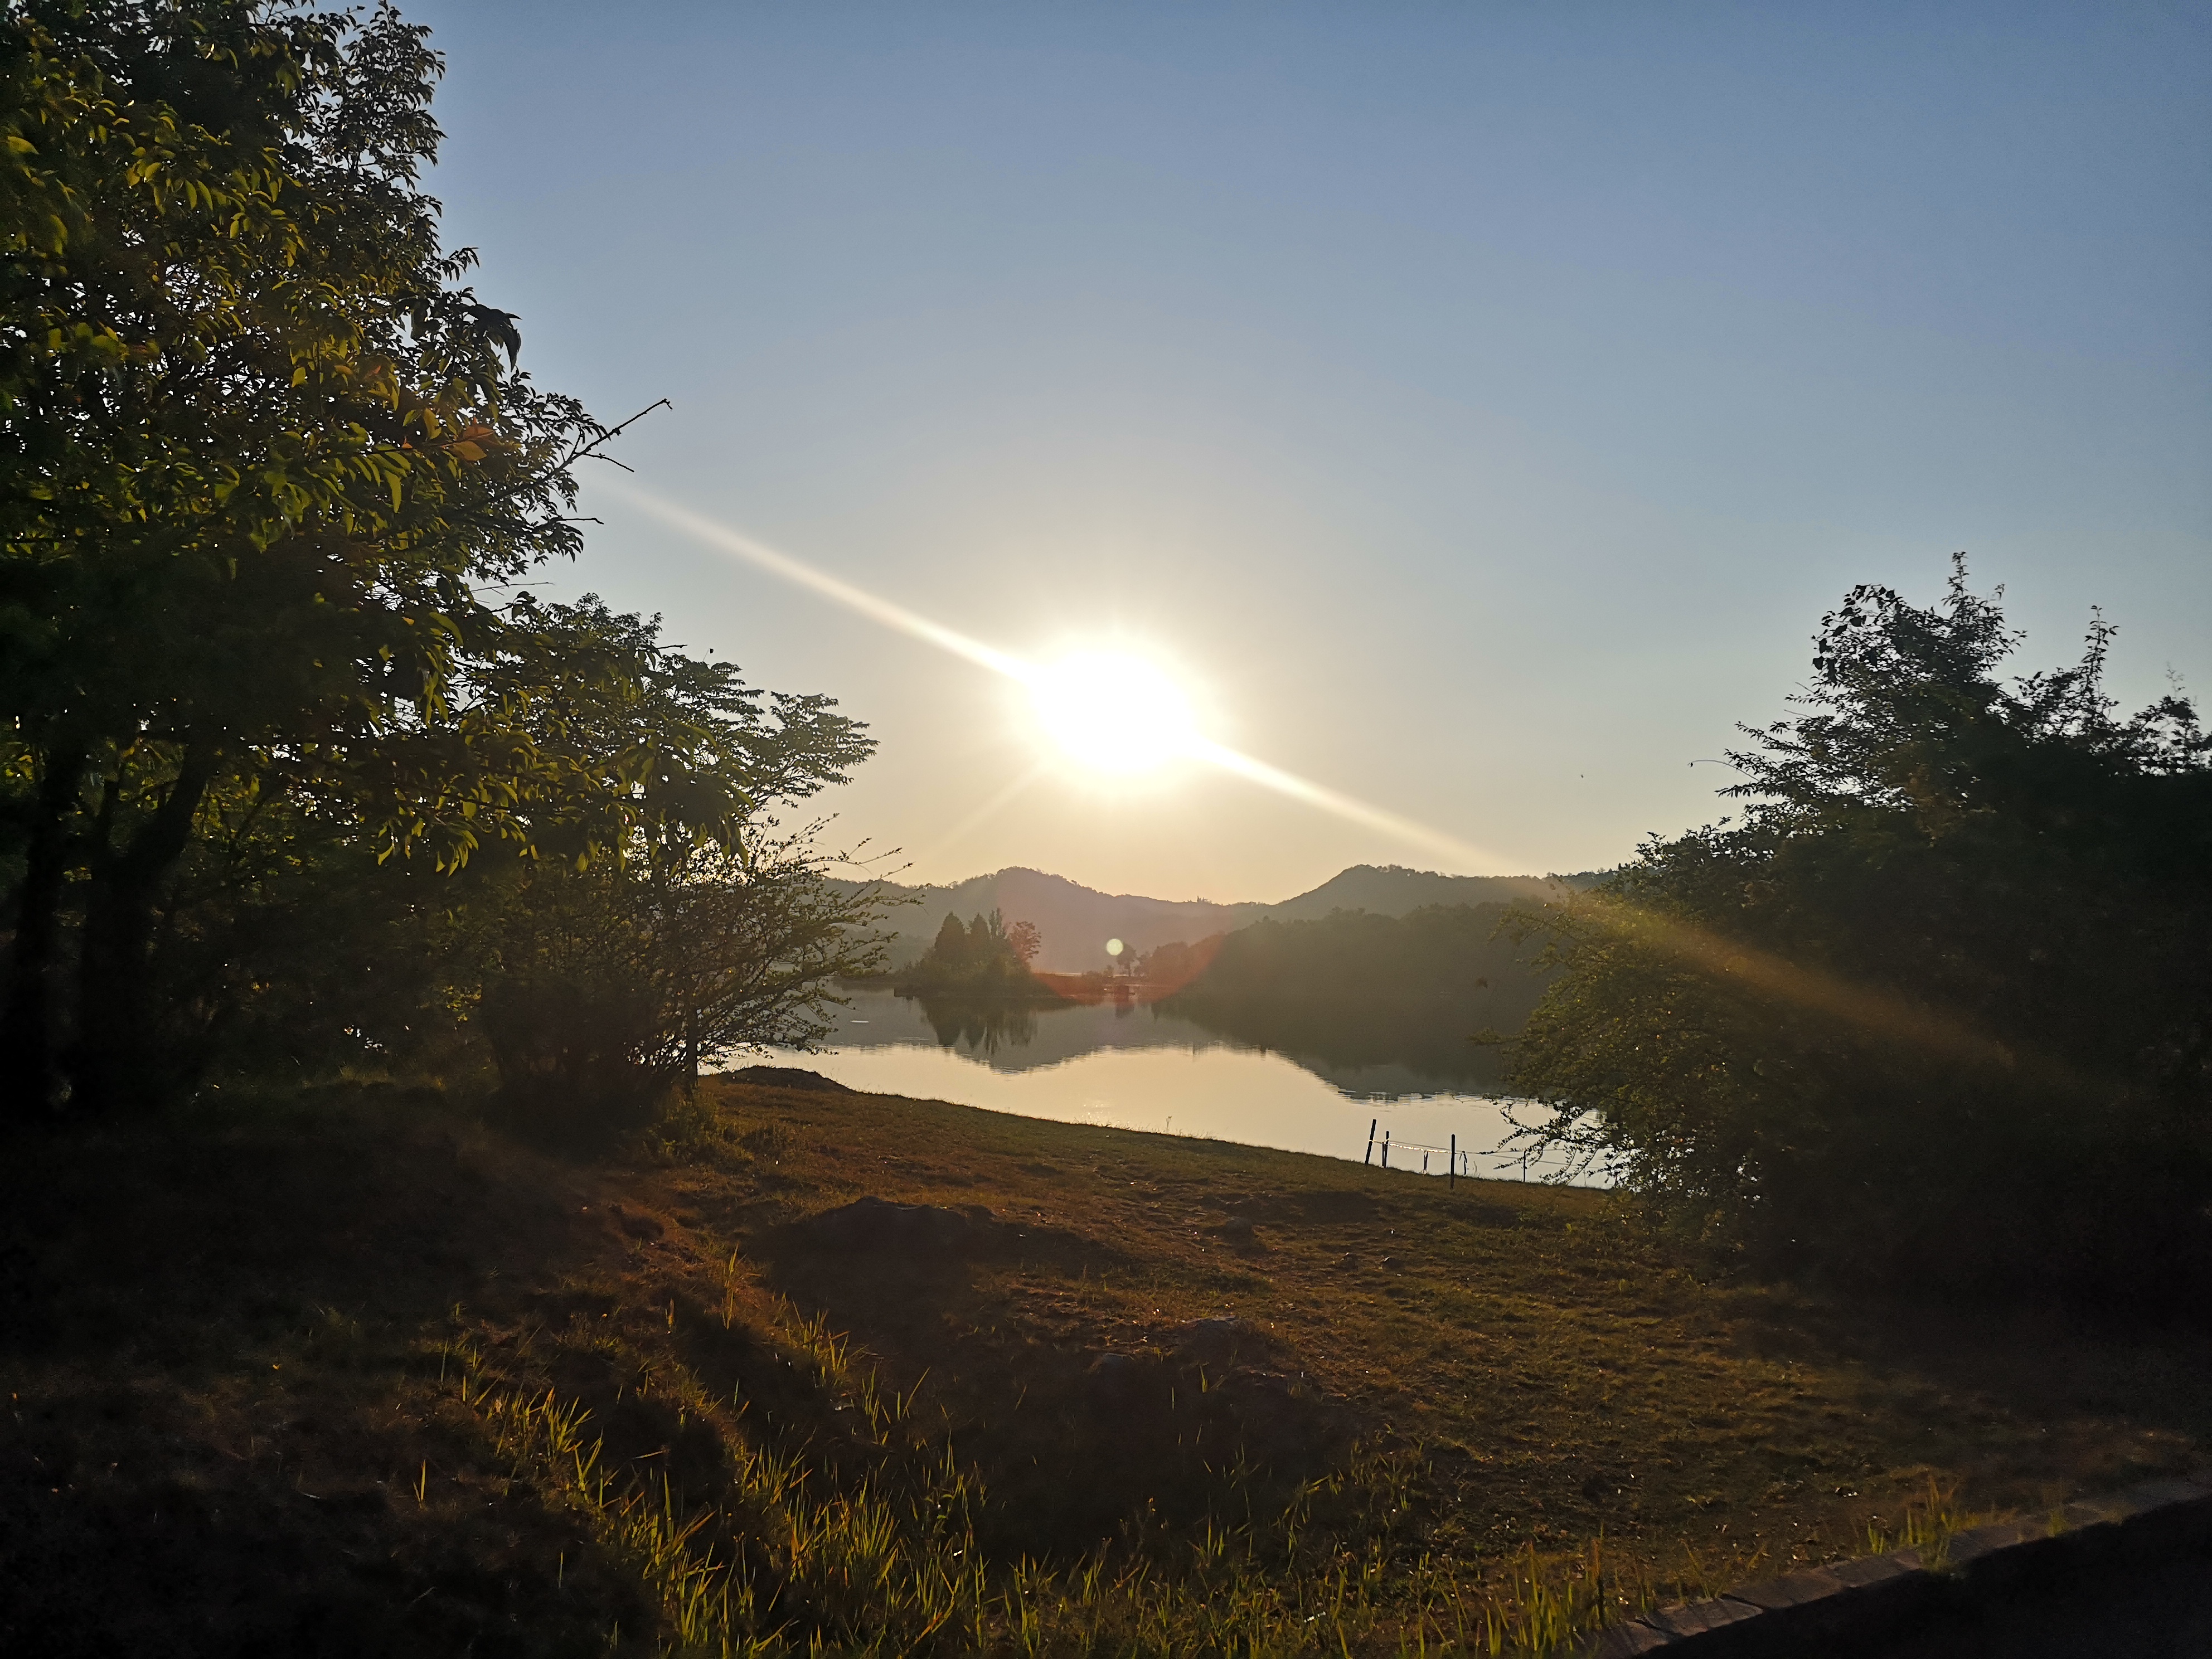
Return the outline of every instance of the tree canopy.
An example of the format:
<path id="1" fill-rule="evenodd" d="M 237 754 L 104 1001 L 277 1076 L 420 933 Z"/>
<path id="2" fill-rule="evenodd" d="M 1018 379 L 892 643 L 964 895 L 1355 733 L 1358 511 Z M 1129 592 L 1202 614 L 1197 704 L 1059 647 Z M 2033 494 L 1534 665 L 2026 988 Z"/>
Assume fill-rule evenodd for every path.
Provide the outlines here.
<path id="1" fill-rule="evenodd" d="M 1742 817 L 1642 848 L 1638 859 L 1591 895 L 1524 918 L 1562 974 L 1527 1028 L 1516 1062 L 1517 1085 L 1553 1109 L 1540 1133 L 1605 1162 L 1688 1223 L 1772 1259 L 1861 1276 L 2148 1285 L 2150 1271 L 2212 1273 L 2212 767 L 2192 707 L 2177 691 L 2124 718 L 2103 687 L 2112 629 L 2098 618 L 2079 664 L 2005 681 L 2002 667 L 2020 641 L 1994 598 L 1972 592 L 1961 560 L 1941 603 L 1922 609 L 1887 588 L 1860 586 L 1823 621 L 1801 708 L 1733 754 Z"/>
<path id="2" fill-rule="evenodd" d="M 11 929 L 0 1036 L 9 1099 L 100 1108 L 173 1090 L 186 1075 L 177 1021 L 212 1031 L 269 986 L 239 955 L 249 939 L 281 940 L 276 913 L 319 883 L 322 902 L 380 915 L 437 912 L 461 891 L 397 893 L 406 872 L 458 871 L 489 849 L 611 881 L 690 881 L 712 865 L 740 886 L 798 854 L 763 860 L 763 812 L 839 777 L 870 745 L 825 698 L 769 696 L 659 642 L 655 625 L 604 608 L 535 604 L 512 584 L 543 561 L 577 551 L 576 469 L 616 436 L 570 398 L 540 389 L 521 368 L 518 322 L 466 285 L 473 254 L 441 245 L 438 204 L 421 186 L 441 136 L 428 110 L 441 61 L 392 8 L 326 13 L 259 0 L 52 0 L 16 8 L 0 27 L 0 851 Z M 196 978 L 157 987 L 164 966 L 191 960 Z"/>
<path id="3" fill-rule="evenodd" d="M 948 913 L 929 949 L 898 979 L 901 991 L 936 994 L 1030 996 L 1043 994 L 1029 965 L 1042 945 L 1035 926 L 1021 920 L 1009 925 L 996 908 L 987 915 L 978 913 L 964 926 L 955 914 Z"/>

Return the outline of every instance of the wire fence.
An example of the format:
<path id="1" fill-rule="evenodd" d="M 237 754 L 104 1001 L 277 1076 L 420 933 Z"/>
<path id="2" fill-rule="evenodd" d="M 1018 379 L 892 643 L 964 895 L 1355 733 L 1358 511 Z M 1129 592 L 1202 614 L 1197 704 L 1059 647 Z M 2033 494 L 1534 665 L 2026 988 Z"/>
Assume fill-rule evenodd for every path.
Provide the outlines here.
<path id="1" fill-rule="evenodd" d="M 1382 1128 L 1378 1140 L 1379 1118 L 1371 1119 L 1363 1164 L 1373 1166 L 1379 1157 L 1379 1167 L 1389 1169 L 1394 1151 L 1401 1159 L 1396 1167 L 1411 1171 L 1414 1166 L 1404 1160 L 1408 1153 L 1419 1154 L 1419 1173 L 1432 1174 L 1431 1160 L 1441 1156 L 1449 1184 L 1455 1185 L 1459 1177 L 1477 1178 L 1481 1172 L 1472 1167 L 1474 1158 L 1495 1155 L 1503 1149 L 1492 1147 L 1488 1153 L 1478 1153 L 1473 1147 L 1461 1148 L 1455 1133 L 1443 1146 L 1393 1139 L 1392 1131 Z M 1542 1172 L 1545 1158 L 1541 1149 L 1526 1146 L 1516 1152 L 1507 1153 L 1492 1170 L 1498 1175 L 1517 1169 L 1520 1180 L 1526 1182 L 1532 1166 Z"/>

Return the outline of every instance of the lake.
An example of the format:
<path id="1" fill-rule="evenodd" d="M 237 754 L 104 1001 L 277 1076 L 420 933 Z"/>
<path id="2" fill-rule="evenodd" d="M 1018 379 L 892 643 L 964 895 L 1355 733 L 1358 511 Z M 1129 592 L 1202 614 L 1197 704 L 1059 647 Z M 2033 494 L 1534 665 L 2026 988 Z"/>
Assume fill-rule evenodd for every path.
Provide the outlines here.
<path id="1" fill-rule="evenodd" d="M 1454 1135 L 1462 1157 L 1461 1173 L 1522 1177 L 1522 1153 L 1500 1150 L 1510 1129 L 1507 1099 L 1455 1086 L 1413 1053 L 1405 1060 L 1376 1059 L 1370 1052 L 1347 1064 L 1320 1054 L 1295 1058 L 1212 1030 L 1170 1011 L 1131 1002 L 990 1007 L 929 1003 L 868 988 L 851 990 L 836 1029 L 815 1052 L 777 1051 L 773 1063 L 800 1066 L 866 1091 L 940 1100 L 1029 1116 L 1198 1137 L 1360 1160 L 1374 1132 L 1377 1162 L 1387 1133 L 1392 1167 L 1443 1176 Z M 1551 1166 L 1531 1156 L 1524 1173 L 1539 1180 Z"/>

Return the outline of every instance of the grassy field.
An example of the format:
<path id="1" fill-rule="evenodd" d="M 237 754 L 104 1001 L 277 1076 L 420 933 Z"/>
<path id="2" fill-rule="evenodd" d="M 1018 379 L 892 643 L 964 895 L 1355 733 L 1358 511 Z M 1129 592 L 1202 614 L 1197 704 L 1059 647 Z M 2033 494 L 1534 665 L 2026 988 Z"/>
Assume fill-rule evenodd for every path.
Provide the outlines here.
<path id="1" fill-rule="evenodd" d="M 1621 1608 L 1765 1574 L 1978 1513 L 2027 1510 L 2202 1460 L 2212 1423 L 2203 1340 L 2084 1328 L 2060 1316 L 1855 1304 L 1700 1279 L 1597 1194 L 1373 1170 L 1335 1161 L 878 1097 L 720 1084 L 653 1145 L 612 1162 L 549 1158 L 428 1098 L 355 1090 L 10 1146 L 0 1248 L 0 1358 L 13 1421 L 0 1449 L 0 1648 L 49 1654 L 788 1652 L 1542 1652 Z"/>

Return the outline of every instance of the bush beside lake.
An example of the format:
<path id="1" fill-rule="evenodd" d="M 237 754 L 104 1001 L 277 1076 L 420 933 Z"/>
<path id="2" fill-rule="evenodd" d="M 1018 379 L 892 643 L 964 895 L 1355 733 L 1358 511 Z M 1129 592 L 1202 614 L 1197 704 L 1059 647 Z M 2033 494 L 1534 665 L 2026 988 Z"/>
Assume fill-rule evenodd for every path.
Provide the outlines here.
<path id="1" fill-rule="evenodd" d="M 2112 629 L 2100 620 L 2076 665 L 2006 678 L 2002 668 L 2021 641 L 1993 599 L 1972 592 L 1961 560 L 1943 599 L 1924 608 L 1884 587 L 1857 587 L 1823 623 L 1799 710 L 1736 750 L 1738 819 L 1645 845 L 1637 860 L 1591 893 L 1524 914 L 1518 927 L 1558 976 L 1516 1048 L 1515 1085 L 1556 1109 L 1549 1139 L 1603 1163 L 1682 1229 L 1769 1271 L 2003 1296 L 2054 1292 L 2183 1316 L 2212 1307 L 2212 747 L 2179 692 L 2123 717 L 2104 687 Z"/>

